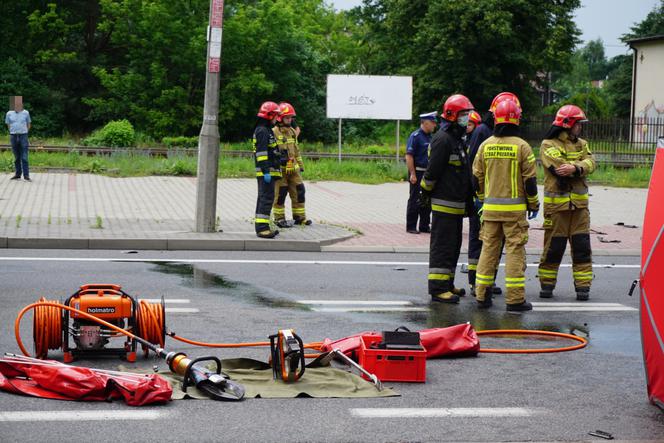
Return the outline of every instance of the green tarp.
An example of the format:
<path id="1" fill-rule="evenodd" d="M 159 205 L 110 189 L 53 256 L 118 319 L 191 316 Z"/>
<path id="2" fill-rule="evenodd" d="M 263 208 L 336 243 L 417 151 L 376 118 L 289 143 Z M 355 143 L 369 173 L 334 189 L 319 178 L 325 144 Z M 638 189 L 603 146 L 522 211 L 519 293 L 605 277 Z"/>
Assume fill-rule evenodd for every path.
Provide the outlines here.
<path id="1" fill-rule="evenodd" d="M 252 359 L 240 358 L 223 360 L 222 364 L 223 372 L 229 376 L 232 380 L 243 385 L 246 390 L 245 398 L 292 398 L 301 397 L 324 398 L 366 398 L 400 396 L 397 392 L 387 387 L 379 392 L 373 384 L 354 374 L 328 366 L 307 367 L 302 378 L 298 382 L 288 383 L 273 379 L 272 368 L 266 363 Z M 177 376 L 170 372 L 159 373 L 170 382 L 173 388 L 173 401 L 185 398 L 208 399 L 205 395 L 193 387 L 188 387 L 186 395 L 181 388 L 181 377 Z"/>

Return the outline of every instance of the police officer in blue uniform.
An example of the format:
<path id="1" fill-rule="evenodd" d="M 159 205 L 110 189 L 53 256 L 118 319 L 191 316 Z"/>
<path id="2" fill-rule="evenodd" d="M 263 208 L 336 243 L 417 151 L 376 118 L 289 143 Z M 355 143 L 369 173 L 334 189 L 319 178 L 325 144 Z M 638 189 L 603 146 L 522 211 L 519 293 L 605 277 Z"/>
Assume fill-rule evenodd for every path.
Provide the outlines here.
<path id="1" fill-rule="evenodd" d="M 426 233 L 430 232 L 430 207 L 420 204 L 420 200 L 421 190 L 420 183 L 428 165 L 428 153 L 432 135 L 437 125 L 437 112 L 433 112 L 420 115 L 420 128 L 412 132 L 408 140 L 405 158 L 409 174 L 410 194 L 407 206 L 407 219 L 406 224 L 407 232 L 413 234 Z M 418 222 L 419 217 L 419 232 L 417 228 Z"/>

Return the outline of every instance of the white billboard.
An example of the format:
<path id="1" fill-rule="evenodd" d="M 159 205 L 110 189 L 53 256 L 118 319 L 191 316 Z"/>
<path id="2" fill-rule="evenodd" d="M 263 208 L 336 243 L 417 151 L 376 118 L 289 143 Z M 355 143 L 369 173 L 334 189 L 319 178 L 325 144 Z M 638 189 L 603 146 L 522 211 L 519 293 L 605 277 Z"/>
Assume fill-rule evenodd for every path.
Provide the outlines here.
<path id="1" fill-rule="evenodd" d="M 412 120 L 412 77 L 406 76 L 373 76 L 351 75 L 327 75 L 327 117 L 337 119 L 368 119 L 391 120 Z"/>

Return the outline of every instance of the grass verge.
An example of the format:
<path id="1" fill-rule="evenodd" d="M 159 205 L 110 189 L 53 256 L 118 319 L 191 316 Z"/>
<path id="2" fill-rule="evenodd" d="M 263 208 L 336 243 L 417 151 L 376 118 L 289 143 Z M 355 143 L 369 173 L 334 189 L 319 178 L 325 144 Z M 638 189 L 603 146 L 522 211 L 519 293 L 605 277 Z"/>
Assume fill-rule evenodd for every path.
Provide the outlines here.
<path id="1" fill-rule="evenodd" d="M 61 169 L 72 170 L 83 173 L 93 173 L 119 177 L 147 176 L 154 175 L 181 176 L 195 176 L 197 167 L 196 157 L 155 158 L 143 155 L 121 154 L 106 156 L 87 156 L 74 153 L 49 153 L 36 151 L 30 153 L 30 168 L 41 169 Z M 309 160 L 305 166 L 304 179 L 315 181 L 345 181 L 364 184 L 376 184 L 403 181 L 407 178 L 406 167 L 403 163 L 380 161 L 343 160 L 340 164 L 336 159 Z M 609 166 L 600 166 L 589 179 L 590 183 L 610 186 L 644 188 L 648 186 L 651 173 L 651 167 L 637 167 L 626 169 Z M 254 178 L 254 161 L 250 158 L 227 157 L 222 155 L 219 165 L 219 178 Z M 6 151 L 0 154 L 0 171 L 8 173 L 13 171 L 13 154 Z M 539 167 L 538 174 L 540 184 L 543 179 L 543 170 Z"/>

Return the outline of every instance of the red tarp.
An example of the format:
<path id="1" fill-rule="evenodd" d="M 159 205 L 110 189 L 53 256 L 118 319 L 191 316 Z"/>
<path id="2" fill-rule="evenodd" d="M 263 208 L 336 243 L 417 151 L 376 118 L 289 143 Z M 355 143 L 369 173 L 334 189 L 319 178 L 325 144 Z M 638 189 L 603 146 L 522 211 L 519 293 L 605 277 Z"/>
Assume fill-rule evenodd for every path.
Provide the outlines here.
<path id="1" fill-rule="evenodd" d="M 642 251 L 642 268 L 640 284 L 641 290 L 640 310 L 644 360 L 646 370 L 649 400 L 664 409 L 664 285 L 660 279 L 664 274 L 664 138 L 659 141 L 649 189 L 643 232 Z"/>
<path id="2" fill-rule="evenodd" d="M 427 329 L 419 331 L 422 345 L 427 352 L 426 358 L 473 356 L 479 352 L 480 347 L 479 340 L 475 331 L 470 324 L 461 324 L 445 328 L 439 328 Z M 325 353 L 336 348 L 357 361 L 357 355 L 356 351 L 360 349 L 360 337 L 370 335 L 381 336 L 380 332 L 372 331 L 361 333 L 335 341 L 328 339 L 324 340 L 321 350 Z"/>
<path id="3" fill-rule="evenodd" d="M 156 374 L 147 375 L 123 373 L 115 373 L 111 374 L 105 371 L 67 365 L 53 361 L 27 363 L 18 361 L 13 362 L 3 359 L 0 363 L 0 389 L 8 392 L 50 399 L 89 401 L 105 401 L 113 399 L 123 399 L 128 406 L 139 406 L 166 402 L 171 399 L 172 389 L 168 381 Z"/>

